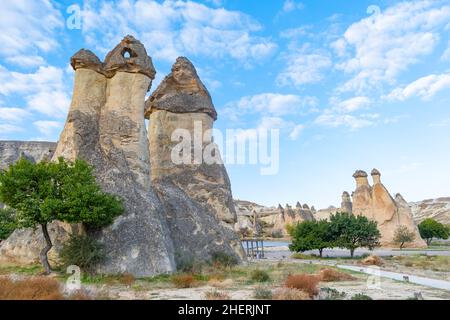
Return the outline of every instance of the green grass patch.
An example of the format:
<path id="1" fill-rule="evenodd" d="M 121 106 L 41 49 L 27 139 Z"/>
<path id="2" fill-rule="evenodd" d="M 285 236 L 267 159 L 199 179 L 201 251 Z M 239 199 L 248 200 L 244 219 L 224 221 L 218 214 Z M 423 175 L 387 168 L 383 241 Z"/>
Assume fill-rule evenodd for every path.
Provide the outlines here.
<path id="1" fill-rule="evenodd" d="M 38 275 L 44 272 L 44 271 L 41 265 L 31 265 L 29 266 L 0 266 L 0 274 L 13 274 L 32 275 Z"/>

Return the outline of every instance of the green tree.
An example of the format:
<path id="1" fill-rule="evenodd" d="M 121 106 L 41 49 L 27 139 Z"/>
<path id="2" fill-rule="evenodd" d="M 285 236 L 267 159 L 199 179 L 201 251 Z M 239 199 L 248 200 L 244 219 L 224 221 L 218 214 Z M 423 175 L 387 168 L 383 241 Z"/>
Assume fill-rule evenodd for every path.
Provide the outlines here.
<path id="1" fill-rule="evenodd" d="M 9 208 L 1 208 L 0 211 L 0 242 L 3 240 L 7 239 L 11 233 L 15 230 L 16 226 L 15 213 L 13 209 Z"/>
<path id="2" fill-rule="evenodd" d="M 377 222 L 368 220 L 366 217 L 360 215 L 356 216 L 348 213 L 338 213 L 330 216 L 330 232 L 333 236 L 335 240 L 335 244 L 339 247 L 349 249 L 351 256 L 353 258 L 355 249 L 362 247 L 366 247 L 370 249 L 380 245 L 379 243 L 379 239 L 381 235 L 377 227 Z"/>
<path id="3" fill-rule="evenodd" d="M 429 218 L 428 218 L 424 220 L 418 225 L 418 226 L 421 237 L 426 240 L 428 246 L 430 245 L 433 238 L 444 239 L 448 239 L 449 235 L 449 228 L 446 226 L 433 219 Z"/>
<path id="4" fill-rule="evenodd" d="M 401 249 L 403 248 L 404 244 L 409 243 L 415 240 L 415 234 L 414 232 L 409 230 L 406 226 L 403 225 L 398 227 L 395 231 L 394 236 L 394 243 L 399 244 Z"/>
<path id="5" fill-rule="evenodd" d="M 330 232 L 329 223 L 325 219 L 320 221 L 305 221 L 297 224 L 291 229 L 292 243 L 289 247 L 291 251 L 300 252 L 311 250 L 319 250 L 320 257 L 322 257 L 323 249 L 333 246 L 333 238 Z"/>
<path id="6" fill-rule="evenodd" d="M 84 161 L 78 159 L 73 163 L 64 161 L 62 157 L 56 162 L 42 162 L 35 164 L 25 159 L 21 159 L 7 169 L 0 171 L 0 201 L 12 208 L 16 211 L 16 221 L 18 227 L 41 227 L 46 244 L 40 253 L 40 259 L 47 274 L 52 271 L 47 256 L 53 245 L 47 227 L 48 223 L 57 220 L 72 223 L 84 223 L 90 226 L 98 227 L 109 224 L 113 221 L 114 217 L 120 215 L 123 211 L 123 204 L 117 197 L 102 192 L 93 175 L 93 168 Z"/>

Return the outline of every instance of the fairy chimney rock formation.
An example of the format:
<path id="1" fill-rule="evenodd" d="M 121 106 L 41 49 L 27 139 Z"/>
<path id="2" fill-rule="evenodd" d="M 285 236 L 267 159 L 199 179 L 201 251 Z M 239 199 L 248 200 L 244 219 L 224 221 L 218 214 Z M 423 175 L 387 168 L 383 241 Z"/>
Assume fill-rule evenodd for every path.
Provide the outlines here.
<path id="1" fill-rule="evenodd" d="M 106 228 L 89 232 L 104 244 L 106 259 L 98 267 L 99 272 L 116 274 L 129 273 L 138 276 L 148 276 L 176 271 L 178 264 L 188 260 L 202 261 L 211 258 L 212 253 L 220 251 L 243 260 L 244 256 L 240 241 L 234 231 L 215 217 L 222 215 L 225 220 L 233 220 L 235 213 L 228 176 L 223 165 L 212 167 L 182 165 L 174 168 L 170 157 L 170 134 L 173 129 L 181 126 L 192 128 L 191 123 L 193 118 L 204 120 L 204 128 L 211 128 L 216 115 L 211 102 L 207 109 L 198 106 L 195 113 L 183 114 L 164 110 L 173 100 L 178 111 L 179 103 L 188 102 L 184 107 L 193 107 L 189 103 L 211 100 L 207 91 L 196 75 L 195 69 L 185 58 L 177 60 L 172 75 L 168 76 L 153 96 L 154 105 L 159 107 L 151 111 L 149 136 L 145 127 L 145 97 L 155 76 L 155 69 L 142 43 L 131 36 L 126 36 L 106 57 L 104 63 L 90 51 L 82 49 L 71 58 L 71 64 L 75 72 L 73 96 L 65 126 L 53 156 L 54 160 L 61 156 L 70 161 L 81 158 L 93 165 L 97 181 L 105 192 L 116 194 L 123 200 L 125 212 Z M 8 252 L 2 252 L 1 257 L 7 256 L 12 260 L 33 263 L 39 252 L 30 246 L 28 251 L 19 250 L 26 241 L 38 242 L 36 233 L 29 229 L 21 229 L 3 243 L 1 249 L 8 248 Z M 165 162 L 170 163 L 168 171 L 160 171 Z M 60 228 L 54 228 L 66 234 L 71 232 Z M 155 171 L 151 170 L 151 165 L 155 165 Z"/>
<path id="2" fill-rule="evenodd" d="M 420 237 L 418 229 L 413 220 L 411 210 L 406 202 L 401 195 L 397 195 L 395 200 L 381 182 L 381 173 L 376 169 L 372 169 L 371 174 L 374 184 L 370 186 L 367 179 L 367 175 L 364 171 L 358 170 L 353 176 L 356 181 L 356 189 L 352 195 L 353 199 L 352 208 L 353 214 L 366 216 L 369 219 L 377 222 L 381 235 L 380 243 L 384 246 L 396 246 L 393 240 L 395 232 L 399 226 L 405 226 L 409 229 L 414 232 L 416 236 L 414 242 L 407 244 L 407 246 L 414 247 L 426 247 L 425 243 Z M 345 201 L 343 196 L 343 206 Z M 347 200 L 347 195 L 344 196 Z"/>
<path id="3" fill-rule="evenodd" d="M 340 211 L 343 212 L 352 213 L 352 204 L 350 196 L 348 192 L 346 191 L 344 191 L 342 195 L 342 198 Z"/>
<path id="4" fill-rule="evenodd" d="M 145 115 L 150 120 L 148 133 L 150 144 L 151 178 L 153 182 L 157 184 L 161 181 L 170 181 L 198 202 L 214 212 L 220 220 L 231 226 L 236 222 L 236 214 L 233 202 L 229 178 L 221 159 L 218 147 L 214 144 L 212 134 L 213 123 L 217 118 L 217 114 L 208 91 L 198 76 L 193 64 L 186 57 L 179 57 L 172 67 L 172 71 L 161 83 L 146 102 Z M 173 151 L 177 149 L 182 158 L 176 161 L 173 158 Z"/>

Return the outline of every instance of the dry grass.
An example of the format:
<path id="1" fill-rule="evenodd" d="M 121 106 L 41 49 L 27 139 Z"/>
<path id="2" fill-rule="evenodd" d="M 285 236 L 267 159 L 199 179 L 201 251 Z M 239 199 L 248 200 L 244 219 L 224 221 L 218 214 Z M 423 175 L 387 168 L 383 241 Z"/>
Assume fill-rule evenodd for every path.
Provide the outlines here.
<path id="1" fill-rule="evenodd" d="M 129 286 L 131 286 L 135 281 L 135 277 L 131 274 L 122 274 L 118 279 L 118 281 L 122 284 Z"/>
<path id="2" fill-rule="evenodd" d="M 272 295 L 273 300 L 310 300 L 311 298 L 309 294 L 301 290 L 293 288 L 281 288 L 274 291 L 273 296 Z"/>
<path id="3" fill-rule="evenodd" d="M 230 296 L 227 293 L 214 290 L 213 291 L 209 291 L 205 293 L 204 298 L 207 300 L 230 300 Z"/>
<path id="4" fill-rule="evenodd" d="M 291 288 L 300 290 L 308 294 L 311 298 L 318 294 L 318 284 L 320 280 L 320 277 L 316 275 L 304 274 L 299 274 L 295 275 L 289 275 L 285 282 L 285 288 Z"/>
<path id="5" fill-rule="evenodd" d="M 232 279 L 219 280 L 217 279 L 210 279 L 207 284 L 213 287 L 220 288 L 227 288 L 232 286 L 234 282 Z"/>
<path id="6" fill-rule="evenodd" d="M 180 275 L 174 275 L 171 279 L 176 288 L 192 288 L 197 286 L 199 284 L 198 283 L 194 276 L 189 274 L 184 274 Z"/>
<path id="7" fill-rule="evenodd" d="M 64 297 L 60 289 L 60 285 L 57 280 L 45 277 L 35 277 L 27 279 L 14 281 L 8 278 L 0 278 L 0 300 L 62 300 Z"/>
<path id="8" fill-rule="evenodd" d="M 360 264 L 367 265 L 372 265 L 381 266 L 384 264 L 383 260 L 379 257 L 374 255 L 370 255 L 370 256 L 361 260 L 360 259 Z"/>
<path id="9" fill-rule="evenodd" d="M 356 280 L 356 278 L 347 273 L 341 272 L 337 270 L 329 268 L 326 268 L 321 270 L 320 271 L 319 273 L 320 281 L 330 282 L 341 281 L 349 281 Z"/>

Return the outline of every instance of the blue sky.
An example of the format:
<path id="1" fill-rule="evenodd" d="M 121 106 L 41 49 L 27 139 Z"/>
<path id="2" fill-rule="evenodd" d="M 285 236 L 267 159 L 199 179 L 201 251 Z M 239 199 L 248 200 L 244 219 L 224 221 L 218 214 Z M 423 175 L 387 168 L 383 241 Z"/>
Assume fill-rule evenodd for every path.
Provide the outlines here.
<path id="1" fill-rule="evenodd" d="M 392 193 L 399 192 L 409 201 L 450 195 L 450 36 L 450 1 L 317 1 L 206 0 L 202 1 L 70 1 L 21 0 L 0 2 L 0 139 L 19 140 L 57 140 L 65 120 L 71 96 L 73 73 L 69 65 L 69 57 L 82 47 L 90 49 L 101 58 L 127 34 L 132 34 L 143 42 L 158 72 L 152 90 L 169 71 L 177 56 L 186 56 L 194 63 L 213 98 L 219 117 L 215 125 L 219 129 L 236 128 L 247 129 L 260 127 L 280 129 L 280 169 L 278 175 L 260 176 L 260 167 L 252 165 L 227 165 L 235 198 L 254 201 L 267 205 L 306 203 L 320 208 L 339 204 L 341 191 L 355 189 L 351 174 L 357 169 L 371 170 L 374 166 L 381 171 L 383 181 Z M 67 28 L 68 7 L 77 3 L 81 10 L 80 29 Z"/>

